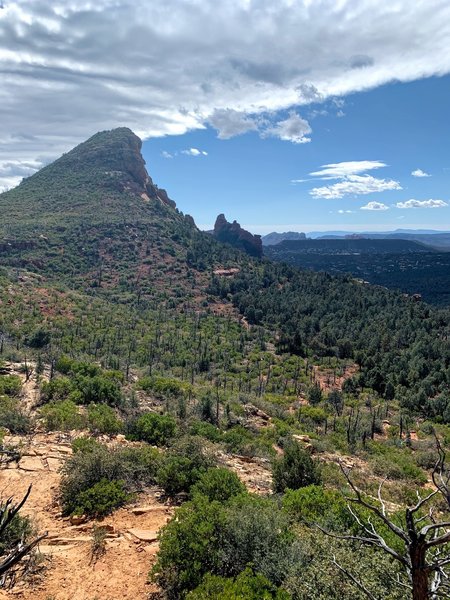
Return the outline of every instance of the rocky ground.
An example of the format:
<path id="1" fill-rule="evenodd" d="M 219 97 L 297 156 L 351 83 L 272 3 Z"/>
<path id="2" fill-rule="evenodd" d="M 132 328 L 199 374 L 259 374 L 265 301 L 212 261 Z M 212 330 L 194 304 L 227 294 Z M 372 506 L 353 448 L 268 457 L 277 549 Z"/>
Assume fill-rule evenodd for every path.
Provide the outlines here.
<path id="1" fill-rule="evenodd" d="M 3 497 L 13 496 L 19 499 L 24 495 L 29 485 L 33 484 L 31 493 L 22 513 L 31 516 L 39 532 L 49 532 L 39 547 L 41 566 L 37 575 L 28 581 L 20 582 L 10 592 L 0 592 L 1 600 L 12 598 L 27 600 L 93 600 L 144 599 L 157 588 L 148 583 L 148 574 L 158 548 L 157 533 L 173 513 L 173 508 L 163 503 L 156 490 L 140 496 L 136 503 L 115 513 L 98 524 L 90 522 L 76 525 L 61 516 L 56 497 L 60 478 L 59 469 L 65 459 L 71 452 L 69 436 L 64 434 L 39 434 L 30 439 L 22 438 L 6 438 L 5 442 L 21 446 L 21 456 L 20 461 L 2 465 L 0 473 L 0 489 Z M 94 543 L 93 528 L 96 524 L 106 529 L 105 552 L 97 557 L 93 556 Z"/>
<path id="2" fill-rule="evenodd" d="M 99 523 L 77 523 L 61 516 L 57 495 L 61 475 L 59 471 L 64 461 L 71 453 L 71 443 L 73 435 L 62 433 L 43 433 L 32 436 L 6 436 L 3 443 L 19 448 L 20 460 L 0 464 L 0 491 L 3 498 L 11 496 L 20 500 L 31 483 L 33 489 L 21 513 L 31 516 L 36 528 L 40 533 L 47 532 L 47 536 L 39 545 L 39 567 L 35 576 L 16 584 L 13 590 L 0 592 L 0 600 L 15 598 L 22 600 L 144 600 L 158 588 L 148 582 L 148 573 L 154 561 L 158 548 L 157 534 L 173 513 L 175 509 L 165 502 L 156 488 L 140 496 L 135 503 L 117 511 Z M 236 472 L 251 492 L 264 494 L 271 491 L 271 479 L 268 461 L 219 453 L 219 462 Z M 96 527 L 104 527 L 105 541 L 105 551 L 99 555 L 92 554 L 95 548 L 94 533 Z"/>

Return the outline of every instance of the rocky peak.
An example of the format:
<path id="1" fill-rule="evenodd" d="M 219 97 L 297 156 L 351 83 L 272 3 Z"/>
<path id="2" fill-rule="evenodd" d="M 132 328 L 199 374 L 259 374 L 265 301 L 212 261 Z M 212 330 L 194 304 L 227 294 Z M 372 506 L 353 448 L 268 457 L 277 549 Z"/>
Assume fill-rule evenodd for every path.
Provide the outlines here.
<path id="1" fill-rule="evenodd" d="M 76 173 L 84 179 L 88 178 L 91 182 L 95 181 L 98 185 L 119 191 L 131 191 L 144 198 L 156 199 L 169 206 L 176 207 L 175 202 L 169 198 L 166 191 L 157 187 L 153 182 L 146 169 L 145 161 L 141 153 L 142 141 L 128 128 L 122 127 L 111 130 L 99 132 L 26 180 L 20 185 L 33 186 L 35 182 L 42 179 L 58 181 L 58 174 Z"/>
<path id="2" fill-rule="evenodd" d="M 216 220 L 213 234 L 215 238 L 222 242 L 228 243 L 252 256 L 260 258 L 262 255 L 262 243 L 260 235 L 254 235 L 241 227 L 239 223 L 235 220 L 231 223 L 226 220 L 224 214 L 219 214 Z"/>

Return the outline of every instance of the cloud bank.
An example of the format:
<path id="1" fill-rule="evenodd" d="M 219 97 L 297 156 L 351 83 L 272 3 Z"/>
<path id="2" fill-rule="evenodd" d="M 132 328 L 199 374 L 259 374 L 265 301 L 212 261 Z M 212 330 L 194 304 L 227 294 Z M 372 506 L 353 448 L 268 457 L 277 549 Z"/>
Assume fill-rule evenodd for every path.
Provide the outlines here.
<path id="1" fill-rule="evenodd" d="M 341 181 L 330 185 L 313 188 L 309 193 L 315 198 L 332 199 L 342 198 L 348 195 L 362 195 L 379 192 L 402 189 L 400 183 L 394 180 L 377 178 L 365 172 L 387 166 L 385 162 L 363 160 L 365 161 L 350 161 L 323 165 L 319 170 L 310 173 L 312 177 L 326 180 L 331 179 L 337 179 Z M 294 184 L 303 180 L 291 180 Z"/>
<path id="2" fill-rule="evenodd" d="M 433 199 L 425 200 L 421 201 L 421 200 L 410 199 L 410 200 L 403 202 L 398 202 L 396 205 L 397 208 L 405 209 L 420 208 L 442 208 L 448 206 L 448 203 L 440 199 Z"/>
<path id="3" fill-rule="evenodd" d="M 219 137 L 225 138 L 252 130 L 295 143 L 305 143 L 310 139 L 311 127 L 301 114 L 301 106 L 365 90 L 396 80 L 407 81 L 450 72 L 450 3 L 446 0 L 409 1 L 349 0 L 278 0 L 231 0 L 221 3 L 210 0 L 96 0 L 63 0 L 5 0 L 0 13 L 0 98 L 3 113 L 0 125 L 0 163 L 12 162 L 2 182 L 20 178 L 32 159 L 43 164 L 97 131 L 125 124 L 144 137 L 172 135 L 211 125 L 217 129 Z"/>

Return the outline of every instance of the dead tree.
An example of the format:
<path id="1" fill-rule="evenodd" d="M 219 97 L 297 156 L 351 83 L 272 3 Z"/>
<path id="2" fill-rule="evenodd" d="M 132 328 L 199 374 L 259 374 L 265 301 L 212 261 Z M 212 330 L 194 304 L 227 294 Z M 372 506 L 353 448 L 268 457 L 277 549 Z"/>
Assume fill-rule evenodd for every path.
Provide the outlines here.
<path id="1" fill-rule="evenodd" d="M 378 491 L 378 503 L 375 503 L 354 484 L 348 471 L 341 464 L 341 469 L 354 495 L 347 497 L 349 510 L 362 532 L 357 535 L 340 535 L 320 528 L 325 534 L 336 538 L 354 541 L 377 548 L 388 554 L 400 564 L 405 576 L 404 581 L 399 576 L 395 581 L 414 600 L 436 600 L 450 597 L 450 517 L 438 520 L 435 507 L 429 502 L 436 496 L 443 500 L 447 515 L 450 508 L 450 473 L 445 464 L 445 454 L 439 442 L 437 442 L 439 457 L 432 474 L 435 489 L 423 498 L 417 491 L 417 503 L 405 509 L 405 525 L 401 526 L 396 524 L 389 515 L 381 493 L 385 480 L 381 482 Z M 393 548 L 380 533 L 379 529 L 370 516 L 365 520 L 352 508 L 352 504 L 368 510 L 377 521 L 384 524 L 401 542 L 403 547 L 401 551 Z M 342 572 L 371 600 L 378 600 L 356 576 L 339 564 L 334 557 L 333 564 Z"/>
<path id="2" fill-rule="evenodd" d="M 23 562 L 24 558 L 30 556 L 33 550 L 46 535 L 46 533 L 31 540 L 24 539 L 23 537 L 9 548 L 5 550 L 4 554 L 0 557 L 0 587 L 5 586 L 6 582 L 14 581 L 18 569 L 23 566 L 26 571 L 26 566 Z M 12 496 L 5 501 L 0 502 L 0 540 L 4 539 L 8 528 L 27 500 L 30 494 L 32 485 L 30 485 L 25 495 L 19 503 L 14 504 Z"/>

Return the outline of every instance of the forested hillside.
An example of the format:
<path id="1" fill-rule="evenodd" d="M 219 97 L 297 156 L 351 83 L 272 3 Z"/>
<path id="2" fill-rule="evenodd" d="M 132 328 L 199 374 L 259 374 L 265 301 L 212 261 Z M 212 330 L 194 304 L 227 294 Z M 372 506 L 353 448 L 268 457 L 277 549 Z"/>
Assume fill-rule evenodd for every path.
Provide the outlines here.
<path id="1" fill-rule="evenodd" d="M 272 260 L 289 263 L 302 269 L 308 269 L 336 274 L 350 274 L 359 279 L 410 294 L 420 294 L 426 302 L 440 306 L 450 306 L 450 251 L 436 251 L 429 246 L 413 240 L 390 239 L 322 239 L 298 241 L 285 241 L 276 245 L 266 246 L 265 255 Z"/>
<path id="2" fill-rule="evenodd" d="M 0 197 L 0 411 L 3 505 L 11 495 L 21 511 L 0 530 L 0 567 L 16 556 L 2 585 L 16 587 L 25 599 L 89 597 L 93 589 L 109 598 L 217 599 L 339 600 L 429 598 L 432 586 L 447 598 L 450 537 L 448 530 L 449 492 L 445 452 L 450 449 L 450 311 L 344 276 L 316 273 L 251 257 L 199 230 L 149 178 L 140 153 L 140 140 L 127 128 L 100 133 Z M 42 554 L 53 559 L 40 564 L 34 542 L 49 529 Z M 73 575 L 74 565 L 90 574 L 84 579 Z M 345 494 L 354 498 L 349 511 Z M 28 552 L 19 556 L 25 540 Z"/>

